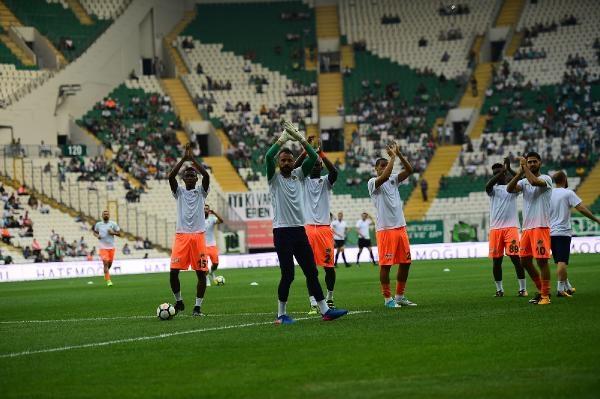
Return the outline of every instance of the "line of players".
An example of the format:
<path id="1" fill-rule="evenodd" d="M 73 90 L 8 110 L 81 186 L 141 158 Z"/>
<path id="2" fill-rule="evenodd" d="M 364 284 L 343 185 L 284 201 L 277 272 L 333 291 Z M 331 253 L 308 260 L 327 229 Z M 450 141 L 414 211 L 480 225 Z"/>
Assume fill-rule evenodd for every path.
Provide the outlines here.
<path id="1" fill-rule="evenodd" d="M 570 297 L 576 291 L 567 278 L 567 266 L 569 262 L 572 232 L 570 220 L 571 208 L 575 209 L 596 223 L 600 222 L 590 211 L 573 191 L 567 189 L 568 185 L 567 175 L 562 171 L 557 172 L 551 177 L 541 173 L 542 158 L 535 152 L 529 152 L 526 156 L 519 158 L 520 168 L 516 173 L 511 168 L 507 157 L 502 164 L 492 165 L 493 176 L 486 184 L 485 190 L 490 198 L 489 256 L 493 263 L 493 274 L 496 286 L 496 297 L 504 296 L 501 267 L 504 254 L 508 255 L 514 265 L 519 284 L 518 296 L 527 297 L 525 270 L 537 286 L 538 294 L 528 302 L 540 305 L 550 304 L 550 271 L 548 263 L 551 253 L 557 266 L 557 297 Z M 522 192 L 524 202 L 522 232 L 520 238 L 516 199 Z M 532 265 L 534 257 L 540 272 Z M 552 187 L 553 180 L 557 188 Z"/>
<path id="2" fill-rule="evenodd" d="M 348 268 L 344 247 L 347 227 L 341 211 L 333 222 L 330 210 L 330 193 L 337 179 L 337 170 L 320 148 L 316 148 L 288 121 L 283 121 L 284 132 L 266 154 L 267 175 L 273 210 L 273 227 L 274 243 L 280 265 L 281 277 L 278 289 L 278 305 L 277 324 L 289 324 L 295 322 L 287 313 L 287 301 L 294 274 L 294 256 L 305 274 L 311 307 L 309 314 L 321 313 L 324 320 L 334 320 L 346 314 L 345 309 L 336 309 L 333 298 L 336 277 L 335 268 L 340 253 Z M 563 172 L 556 173 L 553 178 L 558 188 L 552 189 L 552 178 L 540 173 L 541 159 L 538 153 L 531 152 L 519 160 L 521 168 L 515 173 L 508 162 L 492 165 L 493 176 L 484 189 L 490 197 L 489 257 L 493 259 L 493 271 L 497 297 L 504 296 L 501 267 L 504 253 L 512 259 L 519 282 L 518 296 L 528 297 L 524 272 L 528 272 L 539 292 L 530 302 L 541 305 L 550 304 L 550 273 L 548 262 L 551 251 L 558 266 L 558 296 L 569 297 L 575 292 L 568 279 L 566 269 L 569 259 L 571 235 L 570 208 L 574 207 L 590 219 L 600 223 L 568 186 L 567 177 Z M 205 204 L 210 182 L 209 174 L 193 157 L 191 147 L 187 146 L 183 157 L 169 174 L 170 187 L 177 202 L 177 227 L 171 258 L 170 285 L 176 300 L 176 311 L 183 311 L 185 307 L 180 290 L 179 271 L 192 267 L 198 278 L 194 316 L 203 316 L 201 309 L 208 280 L 208 256 L 213 264 L 210 273 L 212 279 L 218 266 L 218 252 L 214 236 L 214 226 L 224 221 Z M 404 295 L 411 263 L 410 248 L 398 185 L 414 171 L 394 142 L 386 148 L 389 159 L 379 158 L 375 164 L 376 176 L 367 182 L 369 194 L 377 213 L 376 225 L 381 289 L 386 307 L 417 306 Z M 102 219 L 92 229 L 100 240 L 107 284 L 111 285 L 109 270 L 114 257 L 114 235 L 120 235 L 120 230 L 105 211 Z M 374 218 L 364 212 L 356 225 L 359 235 L 359 250 L 357 262 L 364 247 L 368 249 L 372 262 L 376 264 L 369 237 L 369 227 Z M 524 200 L 522 235 L 519 239 L 516 198 L 522 192 Z M 290 140 L 299 142 L 305 150 L 296 160 L 289 149 L 282 147 Z M 391 295 L 389 271 L 396 263 L 399 267 L 396 280 L 395 295 Z M 324 267 L 327 292 L 326 299 L 320 285 L 316 266 Z M 398 174 L 391 174 L 397 156 L 404 170 Z M 182 172 L 183 188 L 178 184 L 176 178 L 185 162 L 192 162 Z M 201 187 L 196 187 L 199 173 L 202 177 Z M 329 174 L 321 176 L 324 163 Z M 532 265 L 534 257 L 540 272 Z"/>

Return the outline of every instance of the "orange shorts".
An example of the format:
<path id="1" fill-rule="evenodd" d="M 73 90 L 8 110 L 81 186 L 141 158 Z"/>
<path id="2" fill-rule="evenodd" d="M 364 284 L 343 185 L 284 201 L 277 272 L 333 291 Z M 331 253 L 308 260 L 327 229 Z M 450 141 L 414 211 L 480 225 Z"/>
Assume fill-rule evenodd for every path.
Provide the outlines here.
<path id="1" fill-rule="evenodd" d="M 329 225 L 306 225 L 305 228 L 309 243 L 312 249 L 316 265 L 324 267 L 334 267 L 334 246 L 333 231 Z"/>
<path id="2" fill-rule="evenodd" d="M 204 233 L 176 233 L 172 251 L 170 269 L 187 270 L 191 266 L 192 270 L 207 271 L 208 269 L 208 264 L 206 254 L 205 238 Z"/>
<path id="3" fill-rule="evenodd" d="M 214 264 L 218 264 L 219 262 L 219 254 L 218 247 L 216 246 L 207 246 L 206 249 L 206 255 L 209 260 L 210 258 L 211 263 Z"/>
<path id="4" fill-rule="evenodd" d="M 497 258 L 501 257 L 505 254 L 508 256 L 518 256 L 519 252 L 519 235 L 517 226 L 504 228 L 493 229 L 489 231 L 489 258 Z"/>
<path id="5" fill-rule="evenodd" d="M 550 228 L 533 228 L 535 229 L 523 230 L 520 242 L 519 257 L 527 257 L 532 256 L 537 259 L 548 259 L 551 255 L 551 249 Z"/>
<path id="6" fill-rule="evenodd" d="M 99 255 L 102 261 L 113 262 L 115 253 L 115 248 L 110 248 L 112 249 L 99 249 Z"/>
<path id="7" fill-rule="evenodd" d="M 396 264 L 411 264 L 411 259 L 410 248 L 408 236 L 406 231 L 406 227 L 400 227 L 378 231 L 376 232 L 379 258 L 379 266 L 390 266 Z"/>

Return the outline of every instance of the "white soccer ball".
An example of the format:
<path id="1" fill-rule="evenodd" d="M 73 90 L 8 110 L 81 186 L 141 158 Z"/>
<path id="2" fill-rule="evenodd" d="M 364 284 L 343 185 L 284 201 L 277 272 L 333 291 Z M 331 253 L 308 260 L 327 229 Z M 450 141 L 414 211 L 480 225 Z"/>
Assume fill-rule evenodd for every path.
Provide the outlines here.
<path id="1" fill-rule="evenodd" d="M 160 305 L 159 305 L 157 309 L 157 317 L 161 320 L 169 320 L 173 318 L 175 316 L 176 312 L 174 306 L 168 303 L 164 303 Z"/>
<path id="2" fill-rule="evenodd" d="M 224 277 L 222 276 L 216 276 L 214 280 L 217 285 L 224 285 L 226 281 Z"/>

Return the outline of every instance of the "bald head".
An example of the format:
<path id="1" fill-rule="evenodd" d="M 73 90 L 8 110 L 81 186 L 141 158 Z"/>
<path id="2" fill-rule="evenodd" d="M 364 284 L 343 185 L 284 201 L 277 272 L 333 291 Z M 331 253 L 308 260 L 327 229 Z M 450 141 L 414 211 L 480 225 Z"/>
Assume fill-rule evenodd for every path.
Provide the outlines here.
<path id="1" fill-rule="evenodd" d="M 568 182 L 566 173 L 563 171 L 557 171 L 552 177 L 552 178 L 555 183 L 557 187 L 566 188 L 568 187 Z"/>

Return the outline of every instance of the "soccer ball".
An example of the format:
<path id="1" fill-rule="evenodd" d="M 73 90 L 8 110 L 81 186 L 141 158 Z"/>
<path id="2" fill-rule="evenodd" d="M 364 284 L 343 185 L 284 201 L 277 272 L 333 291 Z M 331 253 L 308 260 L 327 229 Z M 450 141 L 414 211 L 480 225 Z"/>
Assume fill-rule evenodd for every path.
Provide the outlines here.
<path id="1" fill-rule="evenodd" d="M 214 280 L 214 281 L 216 284 L 217 285 L 225 285 L 226 280 L 225 279 L 223 276 L 216 276 Z"/>
<path id="2" fill-rule="evenodd" d="M 174 306 L 168 303 L 164 303 L 160 305 L 159 305 L 157 309 L 157 317 L 161 320 L 169 320 L 173 318 L 175 316 L 176 312 Z"/>

